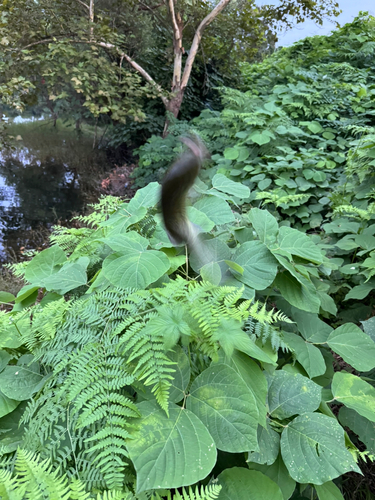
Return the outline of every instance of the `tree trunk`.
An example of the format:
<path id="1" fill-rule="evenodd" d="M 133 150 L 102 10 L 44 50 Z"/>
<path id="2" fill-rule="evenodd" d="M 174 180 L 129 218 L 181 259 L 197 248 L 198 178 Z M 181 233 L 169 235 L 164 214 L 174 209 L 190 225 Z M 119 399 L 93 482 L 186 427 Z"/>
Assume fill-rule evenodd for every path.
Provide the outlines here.
<path id="1" fill-rule="evenodd" d="M 165 106 L 168 113 L 172 114 L 176 119 L 178 115 L 181 107 L 185 91 L 185 88 L 180 87 L 174 90 L 172 98 L 167 102 Z M 168 131 L 170 120 L 167 115 L 166 119 L 163 132 L 163 139 L 168 135 Z"/>
<path id="2" fill-rule="evenodd" d="M 232 0 L 221 0 L 205 18 L 201 22 L 196 30 L 183 71 L 182 70 L 182 56 L 185 52 L 182 45 L 183 23 L 182 16 L 179 12 L 175 13 L 175 8 L 176 0 L 167 0 L 172 24 L 173 32 L 174 62 L 174 68 L 172 84 L 172 97 L 168 99 L 165 95 L 161 86 L 155 82 L 148 72 L 137 63 L 127 54 L 121 51 L 119 47 L 107 42 L 95 42 L 97 45 L 107 49 L 115 49 L 119 55 L 123 58 L 148 82 L 154 86 L 156 90 L 160 93 L 160 97 L 167 111 L 171 113 L 177 118 L 180 110 L 186 87 L 189 81 L 193 64 L 197 53 L 202 36 L 204 30 L 229 3 Z M 164 129 L 163 137 L 167 137 L 168 131 L 169 121 L 167 116 Z M 151 7 L 146 6 L 147 9 L 152 11 Z"/>
<path id="3" fill-rule="evenodd" d="M 56 123 L 58 118 L 58 116 L 53 107 L 52 103 L 49 99 L 48 94 L 46 97 L 46 105 L 49 110 L 50 110 L 52 118 L 53 118 L 54 124 L 53 126 L 56 127 Z"/>

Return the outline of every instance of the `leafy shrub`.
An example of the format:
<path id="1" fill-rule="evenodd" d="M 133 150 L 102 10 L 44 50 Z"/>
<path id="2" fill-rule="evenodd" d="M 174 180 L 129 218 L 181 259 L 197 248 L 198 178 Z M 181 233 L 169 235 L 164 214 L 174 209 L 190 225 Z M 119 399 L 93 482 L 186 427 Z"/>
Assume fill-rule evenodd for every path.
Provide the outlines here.
<path id="1" fill-rule="evenodd" d="M 170 126 L 168 136 L 164 139 L 160 136 L 152 136 L 147 143 L 136 151 L 139 155 L 139 165 L 134 171 L 132 175 L 135 180 L 134 185 L 137 187 L 143 187 L 151 182 L 158 181 L 160 182 L 173 161 L 182 149 L 182 144 L 178 138 L 188 132 L 194 131 L 187 123 L 180 121 Z"/>
<path id="2" fill-rule="evenodd" d="M 1 354 L 2 428 L 8 429 L 7 422 L 23 422 L 19 430 L 13 426 L 1 436 L 4 488 L 36 492 L 55 482 L 56 498 L 62 498 L 62 488 L 84 488 L 88 499 L 94 491 L 110 491 L 122 498 L 174 498 L 181 498 L 171 490 L 217 478 L 207 490 L 185 490 L 185 498 L 238 498 L 253 490 L 277 499 L 290 498 L 298 483 L 312 485 L 312 491 L 340 493 L 332 480 L 348 471 L 360 471 L 355 461 L 361 456 L 330 409 L 329 403 L 344 404 L 339 420 L 355 430 L 364 422 L 375 421 L 375 414 L 369 401 L 375 401 L 374 387 L 357 374 L 375 369 L 375 342 L 352 322 L 334 329 L 318 317 L 319 311 L 335 315 L 336 305 L 319 282 L 331 274 L 332 265 L 310 236 L 286 226 L 280 226 L 269 212 L 255 208 L 244 214 L 231 210 L 228 201 L 248 199 L 249 189 L 218 174 L 212 178 L 212 189 L 200 182 L 188 217 L 204 230 L 201 243 L 210 259 L 191 253 L 187 268 L 185 250 L 171 246 L 155 209 L 160 191 L 156 182 L 140 190 L 130 202 L 121 204 L 111 196 L 100 201 L 90 216 L 81 217 L 82 229 L 55 229 L 51 247 L 35 255 L 31 261 L 15 268 L 28 282 L 15 299 L 8 295 L 6 302 L 16 301 L 13 310 L 0 316 Z M 332 349 L 357 371 L 333 372 Z M 45 297 L 39 302 L 35 296 L 43 288 Z M 360 435 L 363 442 L 370 442 L 370 435 Z M 278 311 L 266 306 L 277 303 Z M 15 452 L 21 442 L 24 451 Z"/>
<path id="3" fill-rule="evenodd" d="M 285 70 L 290 82 L 274 62 L 260 67 L 262 78 L 270 80 L 270 88 L 255 89 L 258 95 L 230 90 L 224 92 L 225 109 L 220 113 L 206 111 L 193 123 L 214 152 L 213 162 L 193 188 L 189 219 L 201 228 L 200 252 L 172 247 L 157 211 L 159 184 L 149 182 L 128 204 L 111 197 L 101 199 L 90 216 L 80 218 L 81 229 L 55 228 L 51 247 L 35 255 L 30 262 L 10 267 L 28 282 L 16 296 L 2 292 L 0 302 L 14 305 L 12 311 L 0 313 L 0 411 L 1 445 L 0 494 L 6 498 L 32 498 L 52 492 L 55 498 L 189 499 L 296 498 L 342 499 L 339 477 L 348 472 L 360 472 L 361 460 L 375 459 L 375 323 L 372 318 L 375 259 L 373 196 L 373 102 L 371 18 L 355 22 L 350 37 L 345 26 L 332 41 L 320 38 L 280 52 L 280 65 L 293 56 L 307 61 L 337 57 L 343 45 L 351 57 L 340 78 L 351 81 L 364 69 L 366 94 L 352 86 L 345 93 L 332 66 L 329 75 L 334 94 L 325 93 L 318 63 L 310 87 L 315 97 L 298 96 L 299 80 L 308 70 Z M 173 157 L 177 141 L 173 132 L 153 168 L 164 169 Z M 151 164 L 158 139 L 153 139 L 140 153 Z M 342 109 L 340 120 L 328 116 Z M 266 203 L 272 213 L 258 207 Z M 322 103 L 316 100 L 319 87 Z"/>
<path id="4" fill-rule="evenodd" d="M 222 90 L 223 112 L 205 110 L 191 124 L 207 143 L 212 154 L 212 167 L 205 172 L 207 181 L 219 172 L 248 186 L 252 192 L 246 202 L 259 207 L 265 206 L 288 224 L 306 230 L 319 228 L 331 214 L 332 191 L 340 187 L 341 201 L 352 193 L 349 188 L 345 190 L 345 165 L 349 151 L 367 135 L 373 135 L 375 103 L 374 29 L 375 21 L 373 17 L 364 15 L 328 37 L 309 38 L 277 52 L 260 64 L 242 64 L 242 70 L 245 83 L 242 91 L 226 88 Z M 163 173 L 175 153 L 174 144 L 153 138 L 139 149 L 140 169 L 133 172 L 136 178 L 159 180 L 154 178 L 155 172 Z"/>

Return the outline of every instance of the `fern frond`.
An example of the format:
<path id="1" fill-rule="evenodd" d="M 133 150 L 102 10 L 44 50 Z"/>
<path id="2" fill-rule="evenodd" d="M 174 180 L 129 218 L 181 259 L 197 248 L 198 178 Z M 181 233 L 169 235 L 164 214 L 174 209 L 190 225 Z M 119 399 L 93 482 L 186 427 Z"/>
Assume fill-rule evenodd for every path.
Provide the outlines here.
<path id="1" fill-rule="evenodd" d="M 20 485 L 15 477 L 8 471 L 0 470 L 0 498 L 3 500 L 23 500 L 26 490 L 25 485 Z"/>
<path id="2" fill-rule="evenodd" d="M 250 316 L 245 324 L 245 329 L 248 334 L 253 341 L 260 340 L 264 346 L 269 339 L 272 348 L 275 352 L 281 349 L 284 351 L 289 351 L 291 350 L 288 345 L 284 342 L 282 331 L 279 329 L 274 327 L 270 324 L 260 323 L 256 321 Z"/>
<path id="3" fill-rule="evenodd" d="M 14 263 L 10 263 L 4 264 L 4 267 L 10 270 L 15 277 L 23 279 L 26 271 L 26 269 L 29 263 L 29 261 L 22 261 L 24 262 Z"/>
<path id="4" fill-rule="evenodd" d="M 134 403 L 123 392 L 122 388 L 133 383 L 134 377 L 128 373 L 124 359 L 111 355 L 111 346 L 107 343 L 106 350 L 100 345 L 93 344 L 74 354 L 70 362 L 69 374 L 59 392 L 65 392 L 68 401 L 72 403 L 74 409 L 72 415 L 79 414 L 76 429 L 93 426 L 100 430 L 94 431 L 92 436 L 86 439 L 86 443 L 94 443 L 87 449 L 87 453 L 94 454 L 93 461 L 102 472 L 110 471 L 106 476 L 106 482 L 110 488 L 120 488 L 123 484 L 123 471 L 125 464 L 121 461 L 128 456 L 125 445 L 125 439 L 130 436 L 127 430 L 129 418 L 139 417 L 139 413 Z"/>
<path id="5" fill-rule="evenodd" d="M 150 500 L 164 500 L 162 499 L 171 500 L 214 500 L 218 498 L 221 490 L 223 486 L 216 484 L 211 484 L 199 487 L 198 485 L 194 489 L 190 486 L 187 488 L 183 487 L 180 494 L 176 489 L 173 495 L 169 490 L 166 495 L 160 496 L 158 492 L 155 492 Z"/>
<path id="6" fill-rule="evenodd" d="M 58 469 L 53 470 L 51 462 L 47 459 L 43 460 L 36 454 L 26 451 L 22 449 L 18 449 L 14 472 L 0 470 L 0 498 L 3 500 L 37 500 L 41 499 L 56 500 L 88 500 L 94 497 L 86 491 L 84 482 L 80 479 L 73 478 L 69 478 L 67 474 L 60 474 Z M 96 500 L 135 500 L 134 495 L 130 491 L 120 490 L 114 490 L 96 494 Z"/>
<path id="7" fill-rule="evenodd" d="M 65 500 L 69 498 L 69 491 L 68 480 L 66 476 L 58 477 L 58 470 L 53 471 L 51 463 L 48 459 L 40 461 L 35 454 L 19 449 L 17 452 L 17 458 L 15 466 L 15 472 L 17 476 L 18 487 L 24 488 L 28 498 L 38 499 L 42 497 L 57 500 Z"/>
<path id="8" fill-rule="evenodd" d="M 119 491 L 115 491 L 111 490 L 113 491 L 106 491 L 102 493 L 98 493 L 96 497 L 95 496 L 95 500 L 135 500 L 139 497 L 135 497 L 131 492 Z"/>
<path id="9" fill-rule="evenodd" d="M 38 343 L 53 339 L 56 333 L 58 326 L 60 326 L 64 320 L 66 312 L 69 311 L 70 303 L 62 299 L 51 302 L 43 306 L 39 305 L 33 310 L 32 327 L 24 332 L 22 336 L 23 341 L 31 352 L 33 352 L 35 347 Z"/>
<path id="10" fill-rule="evenodd" d="M 86 216 L 77 216 L 72 220 L 77 220 L 90 227 L 94 228 L 99 226 L 103 222 L 107 220 L 109 216 L 115 212 L 123 203 L 123 202 L 120 198 L 112 196 L 104 196 L 100 198 L 99 203 L 92 204 L 88 206 L 92 208 L 93 212 Z"/>
<path id="11" fill-rule="evenodd" d="M 249 312 L 251 317 L 261 323 L 266 324 L 271 324 L 276 322 L 281 321 L 289 323 L 294 323 L 287 316 L 280 311 L 269 310 L 268 312 L 266 309 L 266 304 L 261 305 L 258 301 L 251 305 Z"/>
<path id="12" fill-rule="evenodd" d="M 175 364 L 164 354 L 164 338 L 163 333 L 160 329 L 158 324 L 153 324 L 152 319 L 156 317 L 155 313 L 148 323 L 139 322 L 132 325 L 123 333 L 119 342 L 122 354 L 128 357 L 127 361 L 132 367 L 132 373 L 138 380 L 143 382 L 146 386 L 151 386 L 157 400 L 161 407 L 167 412 L 168 410 L 168 399 L 169 391 L 173 378 L 174 368 L 171 367 Z"/>
<path id="13" fill-rule="evenodd" d="M 53 231 L 50 237 L 50 241 L 52 245 L 57 244 L 61 248 L 68 254 L 72 253 L 80 242 L 84 239 L 86 239 L 94 233 L 94 229 L 84 228 L 70 228 L 59 226 L 53 226 Z"/>

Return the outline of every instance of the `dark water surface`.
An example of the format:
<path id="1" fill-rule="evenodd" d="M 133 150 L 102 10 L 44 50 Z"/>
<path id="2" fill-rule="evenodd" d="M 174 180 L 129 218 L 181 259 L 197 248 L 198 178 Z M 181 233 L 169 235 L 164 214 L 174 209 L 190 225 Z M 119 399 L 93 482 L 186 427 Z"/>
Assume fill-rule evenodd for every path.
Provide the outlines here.
<path id="1" fill-rule="evenodd" d="M 61 223 L 82 212 L 87 202 L 94 199 L 98 194 L 96 188 L 100 176 L 109 166 L 104 152 L 92 149 L 93 137 L 77 136 L 75 131 L 60 127 L 54 128 L 49 124 L 38 122 L 12 127 L 10 132 L 19 139 L 14 142 L 16 149 L 0 151 L 0 262 L 11 261 L 25 249 L 39 248 L 45 241 L 52 225 Z"/>

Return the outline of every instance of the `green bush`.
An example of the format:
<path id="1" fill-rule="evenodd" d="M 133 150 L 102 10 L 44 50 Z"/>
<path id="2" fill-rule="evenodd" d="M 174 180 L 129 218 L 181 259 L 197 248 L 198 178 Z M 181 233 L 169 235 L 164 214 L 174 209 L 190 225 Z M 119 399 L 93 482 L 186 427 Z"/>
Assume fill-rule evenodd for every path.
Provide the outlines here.
<path id="1" fill-rule="evenodd" d="M 49 248 L 35 255 L 31 261 L 9 267 L 27 282 L 17 295 L 1 292 L 0 301 L 7 305 L 0 318 L 0 497 L 14 500 L 39 498 L 171 499 L 343 499 L 341 477 L 348 472 L 360 472 L 361 460 L 375 459 L 375 323 L 371 317 L 374 305 L 375 231 L 373 203 L 374 131 L 373 124 L 374 84 L 372 78 L 374 44 L 371 35 L 372 18 L 356 20 L 349 37 L 347 26 L 337 32 L 334 48 L 330 37 L 302 42 L 296 52 L 286 48 L 260 69 L 261 79 L 270 79 L 270 89 L 261 86 L 252 93 L 226 90 L 222 113 L 204 112 L 193 124 L 213 151 L 213 160 L 194 187 L 187 216 L 202 230 L 198 246 L 191 253 L 170 243 L 158 212 L 159 184 L 149 182 L 128 204 L 110 196 L 100 200 L 90 216 L 80 218 L 82 228 L 55 228 Z M 297 98 L 297 70 L 287 71 L 295 86 L 275 67 L 302 50 L 299 60 L 309 63 L 324 104 L 315 105 L 316 97 Z M 339 79 L 332 66 L 327 77 L 336 94 L 325 93 L 319 68 L 312 68 L 311 59 L 335 56 L 347 47 L 354 47 Z M 179 146 L 173 132 L 152 170 L 166 169 Z M 361 70 L 367 80 L 344 91 L 339 80 L 356 79 Z M 140 153 L 150 163 L 159 143 L 154 138 Z M 255 79 L 254 68 L 247 68 L 249 81 Z M 328 118 L 340 109 L 341 116 Z"/>
<path id="2" fill-rule="evenodd" d="M 15 298 L 9 293 L 2 302 L 16 302 L 13 310 L 0 316 L 2 370 L 0 374 L 2 428 L 14 422 L 2 437 L 4 491 L 25 487 L 30 496 L 56 482 L 49 477 L 59 478 L 61 491 L 50 498 L 63 498 L 63 488 L 85 488 L 88 499 L 96 491 L 120 492 L 118 498 L 165 498 L 170 498 L 172 489 L 203 484 L 217 477 L 219 488 L 203 491 L 201 497 L 185 492 L 186 498 L 246 498 L 252 489 L 274 498 L 289 498 L 298 484 L 311 484 L 314 492 L 339 491 L 332 480 L 349 471 L 360 471 L 355 461 L 361 455 L 329 408 L 329 403 L 344 404 L 339 420 L 355 429 L 363 422 L 375 421 L 375 391 L 370 381 L 348 371 L 333 373 L 333 350 L 359 373 L 375 369 L 375 344 L 370 336 L 351 322 L 334 329 L 318 317 L 319 310 L 334 315 L 336 305 L 320 283 L 332 273 L 332 264 L 308 235 L 286 226 L 281 226 L 269 212 L 255 208 L 243 214 L 231 210 L 228 200 L 248 199 L 249 189 L 218 174 L 212 180 L 212 189 L 200 183 L 189 217 L 205 231 L 201 242 L 206 254 L 191 254 L 187 267 L 184 248 L 173 248 L 155 212 L 160 190 L 156 182 L 140 190 L 128 204 L 111 197 L 104 198 L 89 217 L 81 217 L 82 229 L 55 228 L 51 247 L 35 255 L 31 261 L 12 268 L 28 282 Z M 41 287 L 45 292 L 40 303 L 35 297 Z M 361 436 L 364 443 L 371 439 L 370 434 Z"/>

